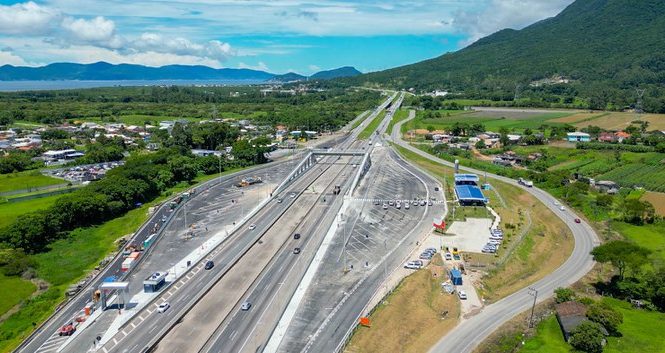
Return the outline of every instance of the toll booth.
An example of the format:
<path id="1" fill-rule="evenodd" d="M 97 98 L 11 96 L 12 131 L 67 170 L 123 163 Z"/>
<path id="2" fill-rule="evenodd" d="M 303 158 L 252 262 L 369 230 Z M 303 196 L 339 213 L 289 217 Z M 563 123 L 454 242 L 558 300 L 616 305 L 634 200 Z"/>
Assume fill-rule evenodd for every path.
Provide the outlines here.
<path id="1" fill-rule="evenodd" d="M 101 293 L 101 307 L 104 311 L 107 307 L 107 301 L 113 292 L 116 292 L 119 308 L 121 307 L 124 308 L 129 301 L 129 282 L 104 282 L 100 285 L 99 289 Z"/>
<path id="2" fill-rule="evenodd" d="M 168 272 L 155 272 L 143 281 L 144 293 L 153 293 L 159 291 L 163 287 L 166 282 L 166 277 L 168 274 Z"/>

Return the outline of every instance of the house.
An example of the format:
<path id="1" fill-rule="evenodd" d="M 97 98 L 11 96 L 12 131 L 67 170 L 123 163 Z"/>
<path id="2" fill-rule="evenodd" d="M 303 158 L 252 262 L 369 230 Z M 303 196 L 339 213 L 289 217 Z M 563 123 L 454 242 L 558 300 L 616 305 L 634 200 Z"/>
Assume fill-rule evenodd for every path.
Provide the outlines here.
<path id="1" fill-rule="evenodd" d="M 567 342 L 569 342 L 573 331 L 582 323 L 588 321 L 586 314 L 587 309 L 585 305 L 581 303 L 573 301 L 569 301 L 555 305 L 556 317 L 564 337 Z M 610 335 L 605 328 L 601 327 L 601 330 L 605 336 Z"/>
<path id="2" fill-rule="evenodd" d="M 599 181 L 594 181 L 593 186 L 597 189 L 602 192 L 605 192 L 609 194 L 616 194 L 619 190 L 620 186 L 616 183 L 612 181 L 601 180 Z"/>
<path id="3" fill-rule="evenodd" d="M 515 144 L 519 142 L 521 138 L 521 135 L 511 134 L 507 134 L 509 135 L 506 135 L 510 143 L 511 143 Z"/>
<path id="4" fill-rule="evenodd" d="M 567 141 L 572 142 L 590 142 L 591 139 L 590 134 L 582 132 L 569 132 L 571 133 L 567 133 Z"/>
<path id="5" fill-rule="evenodd" d="M 505 160 L 499 157 L 495 157 L 492 162 L 493 164 L 498 165 L 509 167 L 512 166 L 512 162 L 508 160 Z"/>
<path id="6" fill-rule="evenodd" d="M 621 143 L 626 139 L 630 138 L 631 136 L 631 135 L 623 131 L 619 131 L 614 134 L 615 137 L 617 142 Z"/>
<path id="7" fill-rule="evenodd" d="M 556 316 L 564 337 L 567 342 L 570 340 L 571 333 L 583 322 L 588 320 L 586 316 L 587 307 L 582 303 L 571 301 L 566 302 L 555 305 Z"/>
<path id="8" fill-rule="evenodd" d="M 598 137 L 598 141 L 603 142 L 609 142 L 609 143 L 618 141 L 615 135 L 615 134 L 608 132 L 602 132 Z"/>

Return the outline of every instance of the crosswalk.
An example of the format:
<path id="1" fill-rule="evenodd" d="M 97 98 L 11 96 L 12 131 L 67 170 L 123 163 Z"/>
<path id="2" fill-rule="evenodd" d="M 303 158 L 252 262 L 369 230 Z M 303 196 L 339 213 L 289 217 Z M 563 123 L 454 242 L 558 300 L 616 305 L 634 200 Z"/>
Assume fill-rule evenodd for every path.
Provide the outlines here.
<path id="1" fill-rule="evenodd" d="M 51 353 L 56 352 L 69 337 L 70 336 L 60 336 L 56 333 L 47 340 L 34 352 L 37 353 Z"/>

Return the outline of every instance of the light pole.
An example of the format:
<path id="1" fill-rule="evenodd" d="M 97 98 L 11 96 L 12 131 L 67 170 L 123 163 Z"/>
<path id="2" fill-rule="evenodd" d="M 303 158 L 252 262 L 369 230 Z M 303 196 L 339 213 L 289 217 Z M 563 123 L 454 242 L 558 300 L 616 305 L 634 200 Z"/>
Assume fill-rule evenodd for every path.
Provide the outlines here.
<path id="1" fill-rule="evenodd" d="M 529 327 L 532 328 L 533 326 L 533 319 L 536 302 L 538 294 L 538 290 L 532 287 L 528 287 L 528 294 L 534 297 L 531 312 L 529 323 Z"/>

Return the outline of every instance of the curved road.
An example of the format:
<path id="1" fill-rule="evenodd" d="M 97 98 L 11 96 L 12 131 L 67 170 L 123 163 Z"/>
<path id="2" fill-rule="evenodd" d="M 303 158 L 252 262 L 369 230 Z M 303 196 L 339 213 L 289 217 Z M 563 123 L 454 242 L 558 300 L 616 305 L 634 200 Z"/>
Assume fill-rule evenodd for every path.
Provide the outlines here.
<path id="1" fill-rule="evenodd" d="M 560 211 L 554 203 L 557 199 L 537 187 L 529 188 L 519 185 L 515 180 L 501 176 L 487 173 L 488 177 L 519 187 L 530 193 L 542 202 L 567 224 L 573 233 L 575 244 L 572 254 L 558 269 L 530 286 L 538 291 L 538 303 L 552 296 L 555 288 L 568 286 L 577 281 L 593 268 L 594 263 L 590 254 L 593 247 L 599 244 L 599 238 L 591 227 L 584 221 L 578 224 L 573 221 L 577 216 L 569 210 Z M 471 352 L 497 329 L 512 318 L 530 308 L 533 302 L 533 298 L 528 292 L 528 288 L 523 288 L 515 293 L 495 303 L 484 307 L 480 313 L 468 319 L 464 320 L 432 347 L 429 352 L 444 353 L 454 353 Z M 410 145 L 401 138 L 400 130 L 402 125 L 415 117 L 415 112 L 411 110 L 408 118 L 395 124 L 391 136 L 395 143 L 433 162 L 452 167 L 454 164 L 429 154 Z M 461 170 L 483 175 L 484 171 L 460 166 Z"/>

